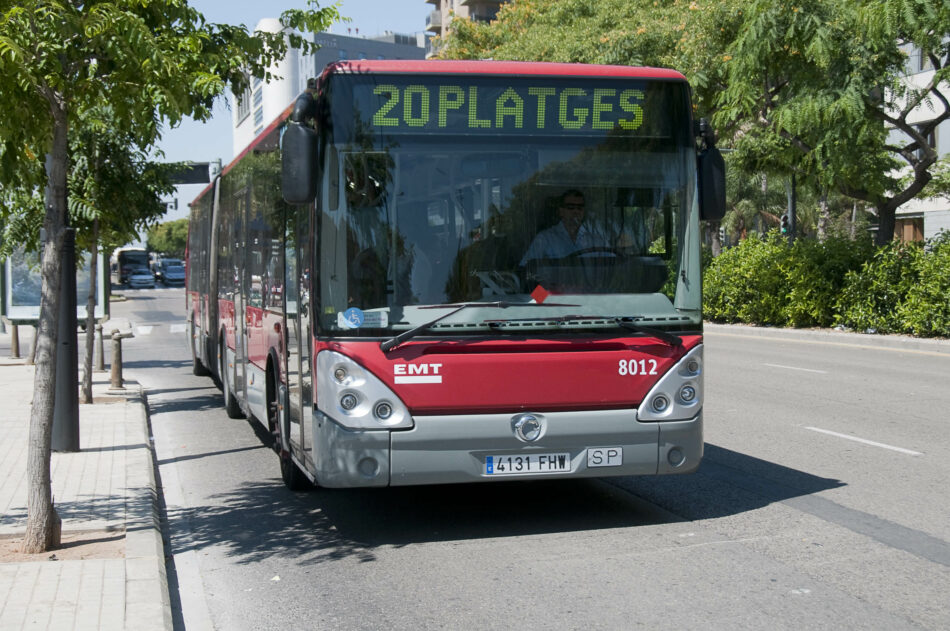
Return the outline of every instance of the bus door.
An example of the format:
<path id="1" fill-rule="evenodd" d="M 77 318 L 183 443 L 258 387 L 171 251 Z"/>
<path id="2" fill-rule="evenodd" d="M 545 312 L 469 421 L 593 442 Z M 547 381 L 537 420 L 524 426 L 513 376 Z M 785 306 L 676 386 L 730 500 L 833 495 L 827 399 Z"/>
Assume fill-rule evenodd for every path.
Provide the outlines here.
<path id="1" fill-rule="evenodd" d="M 234 293 L 234 317 L 235 363 L 233 391 L 241 401 L 247 402 L 246 379 L 247 345 L 247 329 L 245 296 L 248 296 L 250 279 L 246 271 L 248 267 L 247 229 L 249 188 L 245 187 L 236 192 L 233 199 L 234 212 L 232 237 L 233 249 L 232 269 L 234 285 L 237 289 Z"/>
<path id="2" fill-rule="evenodd" d="M 289 438 L 293 451 L 310 470 L 313 466 L 312 437 L 308 423 L 312 417 L 312 389 L 311 366 L 312 339 L 310 320 L 310 301 L 312 277 L 310 235 L 313 206 L 297 206 L 291 211 L 293 215 L 288 222 L 288 236 L 286 260 L 287 286 L 294 286 L 293 301 L 287 300 L 287 321 L 290 339 L 288 345 L 288 374 L 290 434 Z"/>

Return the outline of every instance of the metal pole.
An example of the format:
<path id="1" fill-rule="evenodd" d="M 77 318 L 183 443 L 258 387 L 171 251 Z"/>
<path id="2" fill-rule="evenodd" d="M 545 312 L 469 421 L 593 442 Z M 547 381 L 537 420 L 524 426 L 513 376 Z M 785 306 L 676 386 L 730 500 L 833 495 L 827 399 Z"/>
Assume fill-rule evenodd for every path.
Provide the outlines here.
<path id="1" fill-rule="evenodd" d="M 796 221 L 797 206 L 796 178 L 794 174 L 790 177 L 790 185 L 787 192 L 789 225 L 788 236 L 789 243 L 793 243 L 795 239 L 797 220 Z"/>
<path id="2" fill-rule="evenodd" d="M 121 335 L 117 329 L 112 332 L 112 347 L 111 370 L 111 379 L 110 390 L 123 390 L 122 365 Z"/>
<path id="3" fill-rule="evenodd" d="M 51 446 L 53 451 L 75 452 L 80 450 L 79 439 L 78 361 L 76 294 L 75 230 L 67 227 L 64 239 L 57 343 L 59 347 L 57 358 L 53 424 Z"/>
<path id="4" fill-rule="evenodd" d="M 101 322 L 95 324 L 96 336 L 96 361 L 94 370 L 97 372 L 105 372 L 104 363 L 104 355 L 103 328 Z"/>
<path id="5" fill-rule="evenodd" d="M 20 359 L 20 349 L 18 331 L 18 324 L 11 324 L 11 352 L 10 359 Z"/>

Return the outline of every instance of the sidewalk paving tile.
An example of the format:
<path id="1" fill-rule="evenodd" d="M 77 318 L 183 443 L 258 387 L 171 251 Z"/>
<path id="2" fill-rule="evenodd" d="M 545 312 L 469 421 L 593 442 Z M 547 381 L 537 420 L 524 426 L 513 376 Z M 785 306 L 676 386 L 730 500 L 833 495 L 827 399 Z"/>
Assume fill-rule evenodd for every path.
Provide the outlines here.
<path id="1" fill-rule="evenodd" d="M 96 374 L 94 381 L 95 404 L 80 406 L 80 452 L 51 454 L 51 487 L 64 534 L 103 532 L 106 539 L 116 536 L 124 539 L 124 557 L 116 558 L 0 563 L 0 629 L 104 629 L 167 630 L 173 628 L 157 506 L 153 456 L 149 440 L 144 400 L 137 385 L 129 382 L 126 396 L 109 396 L 107 374 Z M 0 539 L 22 536 L 26 527 L 27 453 L 34 367 L 7 360 L 0 363 L 0 406 L 5 410 L 0 420 Z"/>

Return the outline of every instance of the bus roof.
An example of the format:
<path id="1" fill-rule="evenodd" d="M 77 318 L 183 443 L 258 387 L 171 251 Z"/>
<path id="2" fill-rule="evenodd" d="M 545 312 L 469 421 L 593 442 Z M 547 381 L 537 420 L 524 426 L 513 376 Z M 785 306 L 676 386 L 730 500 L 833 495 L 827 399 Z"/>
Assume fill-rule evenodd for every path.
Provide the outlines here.
<path id="1" fill-rule="evenodd" d="M 676 71 L 662 68 L 571 63 L 535 62 L 482 60 L 352 60 L 335 62 L 325 68 L 323 74 L 352 73 L 462 74 L 545 76 L 605 77 L 687 80 L 684 75 Z"/>

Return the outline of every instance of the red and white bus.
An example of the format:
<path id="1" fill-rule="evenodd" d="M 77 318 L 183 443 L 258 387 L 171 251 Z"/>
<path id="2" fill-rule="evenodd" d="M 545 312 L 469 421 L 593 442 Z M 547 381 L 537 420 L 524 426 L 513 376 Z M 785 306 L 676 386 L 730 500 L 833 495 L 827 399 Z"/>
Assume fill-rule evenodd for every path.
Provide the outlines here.
<path id="1" fill-rule="evenodd" d="M 189 240 L 187 298 L 195 373 L 212 372 L 219 377 L 230 416 L 251 415 L 273 431 L 284 480 L 290 488 L 312 483 L 328 487 L 386 486 L 497 480 L 683 473 L 695 470 L 703 453 L 703 378 L 700 243 L 700 219 L 719 219 L 724 207 L 724 167 L 709 130 L 692 120 L 688 83 L 680 73 L 664 69 L 488 61 L 355 61 L 333 64 L 193 202 Z"/>

